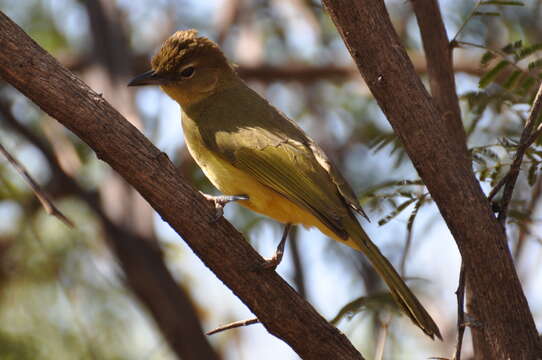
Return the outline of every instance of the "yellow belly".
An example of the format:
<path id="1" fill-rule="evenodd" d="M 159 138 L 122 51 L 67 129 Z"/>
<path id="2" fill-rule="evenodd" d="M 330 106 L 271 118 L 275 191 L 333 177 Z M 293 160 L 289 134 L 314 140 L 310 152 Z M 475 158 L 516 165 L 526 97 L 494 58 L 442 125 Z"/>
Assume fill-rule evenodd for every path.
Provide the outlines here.
<path id="1" fill-rule="evenodd" d="M 306 227 L 316 227 L 328 236 L 352 247 L 358 249 L 354 242 L 350 240 L 345 241 L 335 234 L 307 210 L 299 206 L 260 182 L 249 174 L 236 168 L 226 161 L 218 157 L 205 147 L 198 132 L 192 127 L 187 127 L 184 121 L 191 121 L 183 119 L 183 126 L 186 143 L 191 155 L 213 185 L 226 195 L 247 195 L 250 199 L 238 203 L 261 214 L 268 216 L 282 223 L 300 224 Z"/>

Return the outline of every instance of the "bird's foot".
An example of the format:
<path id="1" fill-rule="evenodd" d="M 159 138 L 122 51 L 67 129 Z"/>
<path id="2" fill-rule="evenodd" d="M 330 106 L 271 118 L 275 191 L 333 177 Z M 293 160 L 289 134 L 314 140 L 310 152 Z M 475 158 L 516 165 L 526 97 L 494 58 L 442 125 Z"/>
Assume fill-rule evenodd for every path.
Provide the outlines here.
<path id="1" fill-rule="evenodd" d="M 223 215 L 224 211 L 224 206 L 230 202 L 237 201 L 245 200 L 249 200 L 249 197 L 246 195 L 226 195 L 214 196 L 202 193 L 201 193 L 208 201 L 212 201 L 215 205 L 216 213 L 212 221 L 213 223 L 218 221 Z"/>
<path id="2" fill-rule="evenodd" d="M 288 223 L 285 227 L 279 244 L 274 254 L 271 258 L 264 258 L 265 261 L 262 266 L 263 269 L 268 270 L 268 269 L 275 270 L 282 260 L 284 253 L 285 244 L 288 236 L 289 231 L 291 228 L 292 224 Z"/>

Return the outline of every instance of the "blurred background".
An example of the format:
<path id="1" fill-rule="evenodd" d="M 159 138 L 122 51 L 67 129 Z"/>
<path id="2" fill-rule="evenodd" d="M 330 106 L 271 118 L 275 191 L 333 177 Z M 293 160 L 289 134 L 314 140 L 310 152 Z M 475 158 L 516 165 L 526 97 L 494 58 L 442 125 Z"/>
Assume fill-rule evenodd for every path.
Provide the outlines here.
<path id="1" fill-rule="evenodd" d="M 184 177 L 206 193 L 216 192 L 189 156 L 183 141 L 179 107 L 156 88 L 127 89 L 128 79 L 148 69 L 150 59 L 165 38 L 178 29 L 195 28 L 219 44 L 249 84 L 294 120 L 324 148 L 350 181 L 372 221 L 362 225 L 419 296 L 441 328 L 445 342 L 432 342 L 386 301 L 385 286 L 360 254 L 328 239 L 315 230 L 298 229 L 292 234 L 278 272 L 327 319 L 333 320 L 367 359 L 416 359 L 451 356 L 455 348 L 457 307 L 455 293 L 461 261 L 455 243 L 412 165 L 352 63 L 344 45 L 319 1 L 305 0 L 0 0 L 0 8 L 38 43 L 103 96 L 171 158 Z M 0 359 L 176 359 L 145 307 L 125 284 L 125 276 L 108 246 L 104 216 L 131 228 L 134 232 L 161 247 L 175 280 L 191 297 L 205 331 L 230 322 L 253 317 L 246 307 L 211 273 L 152 209 L 80 140 L 0 79 L 0 141 L 28 170 L 76 226 L 73 230 L 45 213 L 29 187 L 5 160 L 0 158 Z M 517 54 L 542 41 L 542 9 L 539 1 L 524 1 L 524 6 L 481 5 L 471 0 L 444 0 L 439 2 L 449 37 L 463 42 L 454 53 L 457 86 L 475 168 L 486 193 L 507 170 L 537 82 L 537 47 L 524 57 Z M 512 204 L 508 227 L 510 245 L 539 331 L 542 327 L 541 252 L 539 212 L 542 184 L 538 175 L 542 153 L 538 144 L 528 152 Z M 290 347 L 266 332 L 260 324 L 211 336 L 211 344 L 224 359 L 297 359 Z M 264 257 L 272 255 L 283 228 L 277 223 L 233 204 L 226 207 L 226 216 Z M 417 23 L 408 0 L 386 1 L 396 29 L 424 82 L 426 69 Z M 532 85 L 506 83 L 517 69 L 534 76 Z M 490 70 L 503 58 L 509 58 L 510 73 Z M 471 353 L 468 329 L 463 354 Z M 481 64 L 486 48 L 493 49 Z"/>

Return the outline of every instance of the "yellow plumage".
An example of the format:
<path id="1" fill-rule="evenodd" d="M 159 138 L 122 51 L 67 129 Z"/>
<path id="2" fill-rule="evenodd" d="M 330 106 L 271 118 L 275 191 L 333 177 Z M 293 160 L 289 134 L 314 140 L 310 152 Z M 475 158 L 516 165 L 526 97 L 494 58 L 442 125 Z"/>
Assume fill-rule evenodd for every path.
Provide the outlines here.
<path id="1" fill-rule="evenodd" d="M 301 224 L 307 227 L 316 227 L 325 234 L 338 241 L 364 253 L 385 281 L 398 304 L 411 319 L 428 335 L 441 337 L 438 327 L 386 258 L 380 252 L 364 231 L 356 218 L 355 213 L 364 214 L 352 189 L 320 148 L 299 127 L 246 85 L 237 75 L 216 44 L 192 31 L 179 31 L 167 40 L 152 61 L 153 70 L 134 79 L 130 85 L 159 84 L 166 93 L 180 104 L 183 110 L 182 123 L 185 139 L 190 153 L 212 183 L 226 195 L 247 195 L 250 200 L 242 200 L 240 204 L 283 223 Z"/>

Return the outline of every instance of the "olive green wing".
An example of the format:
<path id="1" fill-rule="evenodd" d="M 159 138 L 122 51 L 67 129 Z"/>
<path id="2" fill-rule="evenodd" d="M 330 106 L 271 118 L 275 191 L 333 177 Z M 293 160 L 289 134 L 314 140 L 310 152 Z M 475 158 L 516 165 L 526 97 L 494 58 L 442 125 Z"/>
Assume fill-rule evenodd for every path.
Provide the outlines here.
<path id="1" fill-rule="evenodd" d="M 267 186 L 291 201 L 306 209 L 342 238 L 347 239 L 348 235 L 342 224 L 342 219 L 349 216 L 349 211 L 336 185 L 325 170 L 318 162 L 309 146 L 295 140 L 281 138 L 280 134 L 273 133 L 261 128 L 245 128 L 234 133 L 215 133 L 215 142 L 216 150 L 235 167 L 253 176 L 261 183 Z"/>
<path id="2" fill-rule="evenodd" d="M 337 187 L 338 190 L 341 195 L 350 208 L 370 221 L 368 217 L 362 208 L 357 197 L 348 182 L 344 178 L 340 172 L 333 163 L 319 147 L 313 141 L 309 139 L 309 145 L 314 155 L 318 162 L 326 171 L 329 175 L 331 179 Z"/>

